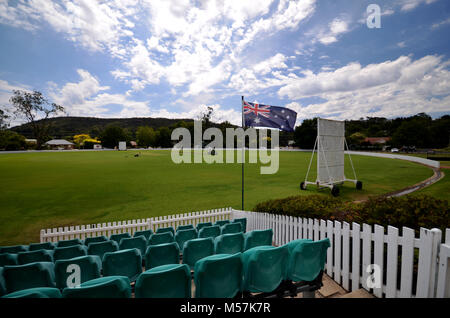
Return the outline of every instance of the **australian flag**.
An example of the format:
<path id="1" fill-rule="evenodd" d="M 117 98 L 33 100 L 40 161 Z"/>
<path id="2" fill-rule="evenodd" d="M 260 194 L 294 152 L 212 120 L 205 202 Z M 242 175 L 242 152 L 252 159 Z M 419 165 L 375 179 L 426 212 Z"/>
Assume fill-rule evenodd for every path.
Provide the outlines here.
<path id="1" fill-rule="evenodd" d="M 245 126 L 248 127 L 261 127 L 276 128 L 281 130 L 290 132 L 294 131 L 294 127 L 296 122 L 297 114 L 296 112 L 290 109 L 282 107 L 264 105 L 243 101 L 243 107 Z"/>

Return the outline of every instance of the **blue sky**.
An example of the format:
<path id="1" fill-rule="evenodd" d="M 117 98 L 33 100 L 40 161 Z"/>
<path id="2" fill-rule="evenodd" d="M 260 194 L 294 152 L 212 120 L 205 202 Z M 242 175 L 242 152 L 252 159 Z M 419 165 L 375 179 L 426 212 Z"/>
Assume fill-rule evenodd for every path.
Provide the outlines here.
<path id="1" fill-rule="evenodd" d="M 106 117 L 147 117 L 196 118 L 209 106 L 214 107 L 213 120 L 241 123 L 241 94 L 249 101 L 288 107 L 298 112 L 298 122 L 316 116 L 333 119 L 355 119 L 368 116 L 397 117 L 425 112 L 435 117 L 450 113 L 450 40 L 450 2 L 445 0 L 399 0 L 395 1 L 329 0 L 301 0 L 297 1 L 271 0 L 210 1 L 206 0 L 122 0 L 94 1 L 0 0 L 0 106 L 7 108 L 12 89 L 39 90 L 53 101 L 65 107 L 68 115 Z M 372 2 L 381 8 L 381 28 L 367 28 L 367 8 Z"/>

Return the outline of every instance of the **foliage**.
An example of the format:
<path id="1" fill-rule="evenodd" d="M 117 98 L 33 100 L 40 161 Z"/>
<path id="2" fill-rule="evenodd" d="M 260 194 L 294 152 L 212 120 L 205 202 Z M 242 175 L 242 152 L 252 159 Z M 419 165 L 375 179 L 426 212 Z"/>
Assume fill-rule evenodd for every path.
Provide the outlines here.
<path id="1" fill-rule="evenodd" d="M 22 150 L 27 148 L 27 144 L 24 136 L 21 135 L 15 132 L 10 131 L 6 130 L 0 130 L 0 150 L 12 151 L 13 150 Z"/>
<path id="2" fill-rule="evenodd" d="M 153 128 L 148 126 L 142 126 L 137 129 L 136 136 L 137 142 L 139 146 L 146 147 L 146 148 L 152 146 L 153 148 L 156 144 L 156 139 L 157 135 Z"/>
<path id="3" fill-rule="evenodd" d="M 1 109 L 0 110 L 0 130 L 6 129 L 7 128 L 9 124 L 5 121 L 10 117 Z"/>
<path id="4" fill-rule="evenodd" d="M 74 135 L 73 138 L 74 143 L 75 143 L 79 146 L 83 146 L 84 143 L 86 139 L 90 139 L 91 138 L 89 134 L 77 134 L 79 135 Z"/>
<path id="5" fill-rule="evenodd" d="M 435 198 L 427 195 L 396 197 L 392 198 L 380 197 L 371 197 L 366 201 L 357 203 L 345 202 L 337 198 L 312 195 L 310 196 L 295 196 L 282 199 L 265 201 L 256 205 L 254 211 L 308 218 L 312 218 L 361 223 L 373 224 L 377 224 L 385 226 L 390 225 L 399 228 L 405 226 L 413 229 L 418 230 L 422 227 L 430 229 L 433 228 L 439 228 L 443 230 L 450 227 L 450 206 L 449 201 Z"/>
<path id="6" fill-rule="evenodd" d="M 118 147 L 119 142 L 122 141 L 129 141 L 129 136 L 127 136 L 127 132 L 122 128 L 117 126 L 110 125 L 103 131 L 100 137 L 101 142 L 104 147 L 111 148 Z"/>
<path id="7" fill-rule="evenodd" d="M 45 120 L 51 116 L 65 111 L 63 107 L 54 103 L 50 103 L 39 91 L 33 91 L 32 93 L 25 91 L 17 90 L 13 90 L 13 95 L 10 99 L 10 102 L 14 108 L 14 113 L 16 117 L 27 121 L 31 126 L 33 134 L 37 141 L 37 149 L 40 149 L 48 135 L 51 124 Z"/>

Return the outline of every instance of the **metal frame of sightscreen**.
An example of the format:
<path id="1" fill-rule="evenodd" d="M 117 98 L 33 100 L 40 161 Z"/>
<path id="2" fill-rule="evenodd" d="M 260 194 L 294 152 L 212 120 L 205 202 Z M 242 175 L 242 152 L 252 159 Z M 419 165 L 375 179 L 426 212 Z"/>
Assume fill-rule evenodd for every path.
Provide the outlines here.
<path id="1" fill-rule="evenodd" d="M 320 187 L 324 188 L 327 187 L 331 189 L 336 185 L 344 183 L 346 181 L 353 182 L 356 186 L 358 182 L 351 157 L 349 153 L 348 154 L 353 172 L 354 179 L 349 179 L 345 177 L 345 170 L 341 172 L 343 177 L 339 180 L 335 180 L 330 172 L 329 164 L 323 148 L 321 137 L 322 137 L 320 130 L 320 121 L 327 120 L 325 121 L 339 122 L 336 121 L 318 118 L 317 121 L 317 135 L 315 143 L 310 161 L 304 183 L 304 188 L 302 187 L 303 190 L 306 190 L 307 185 L 315 185 L 320 188 Z M 317 177 L 315 182 L 308 181 L 308 177 L 313 159 L 315 153 L 317 153 Z M 325 165 L 326 173 L 328 176 L 327 181 L 323 182 L 323 179 L 321 183 L 319 176 L 321 175 L 320 169 L 321 169 L 320 165 L 321 159 L 322 158 Z M 342 141 L 343 147 L 342 151 L 344 156 L 344 162 L 345 160 L 345 149 L 349 149 L 345 137 L 345 125 L 344 127 L 344 132 L 343 136 L 332 136 L 335 137 L 340 137 L 344 140 Z M 342 164 L 342 170 L 344 167 Z M 342 122 L 343 126 L 345 124 Z"/>

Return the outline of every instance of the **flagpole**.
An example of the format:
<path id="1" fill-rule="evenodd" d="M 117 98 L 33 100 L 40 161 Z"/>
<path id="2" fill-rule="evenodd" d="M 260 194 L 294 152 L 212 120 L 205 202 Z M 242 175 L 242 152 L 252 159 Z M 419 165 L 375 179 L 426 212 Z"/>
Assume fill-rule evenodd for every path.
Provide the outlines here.
<path id="1" fill-rule="evenodd" d="M 242 147 L 242 161 L 241 165 L 242 169 L 242 211 L 244 211 L 244 172 L 245 154 L 245 134 L 243 134 Z M 245 130 L 244 108 L 244 96 L 242 96 L 242 128 Z"/>

